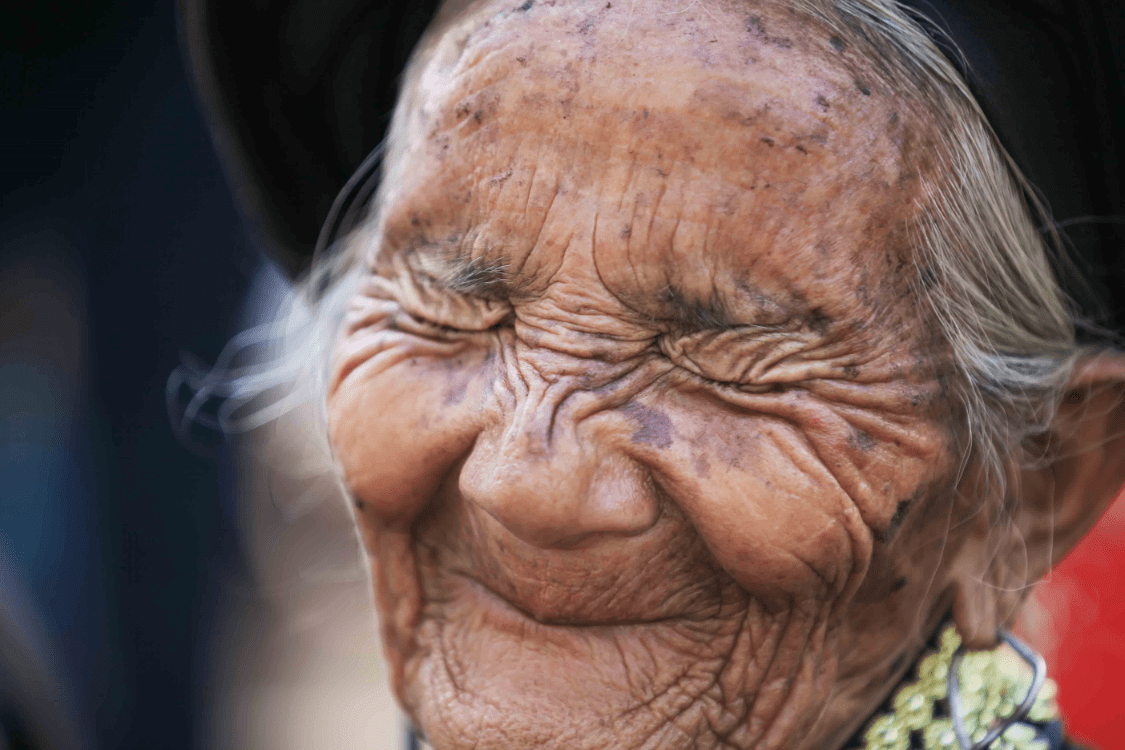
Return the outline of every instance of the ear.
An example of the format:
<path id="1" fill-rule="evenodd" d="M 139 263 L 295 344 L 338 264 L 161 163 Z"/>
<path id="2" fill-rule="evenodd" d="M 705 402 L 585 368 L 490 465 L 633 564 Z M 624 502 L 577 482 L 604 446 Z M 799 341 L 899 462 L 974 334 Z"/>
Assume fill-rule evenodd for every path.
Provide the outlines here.
<path id="1" fill-rule="evenodd" d="M 1008 536 L 994 561 L 989 581 L 969 583 L 959 590 L 954 612 L 959 631 L 971 647 L 991 646 L 998 628 L 1010 623 L 1032 583 L 1043 577 L 1072 550 L 1119 495 L 1125 482 L 1125 354 L 1103 354 L 1078 362 L 1059 403 L 1053 427 L 1047 436 L 1048 458 L 1045 465 L 1020 471 L 1015 489 L 1015 513 Z"/>

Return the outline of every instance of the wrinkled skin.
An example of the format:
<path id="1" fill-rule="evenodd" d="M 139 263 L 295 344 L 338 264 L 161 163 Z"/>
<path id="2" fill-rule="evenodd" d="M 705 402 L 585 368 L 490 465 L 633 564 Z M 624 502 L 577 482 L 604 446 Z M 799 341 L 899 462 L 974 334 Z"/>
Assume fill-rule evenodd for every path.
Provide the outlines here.
<path id="1" fill-rule="evenodd" d="M 862 65 L 828 33 L 780 11 L 698 1 L 517 3 L 477 3 L 428 48 L 407 94 L 362 281 L 340 337 L 330 395 L 331 434 L 370 559 L 395 690 L 412 718 L 437 748 L 831 748 L 840 746 L 886 695 L 951 604 L 951 578 L 963 546 L 952 518 L 958 435 L 947 389 L 947 356 L 908 288 L 915 268 L 906 237 L 926 160 L 926 127 L 864 78 Z"/>

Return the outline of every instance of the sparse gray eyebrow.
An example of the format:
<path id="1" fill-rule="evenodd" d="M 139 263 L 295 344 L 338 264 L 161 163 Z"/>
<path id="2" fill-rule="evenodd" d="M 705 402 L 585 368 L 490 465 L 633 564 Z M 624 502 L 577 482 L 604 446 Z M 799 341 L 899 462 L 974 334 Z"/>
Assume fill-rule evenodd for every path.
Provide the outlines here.
<path id="1" fill-rule="evenodd" d="M 660 295 L 660 302 L 666 307 L 668 316 L 677 328 L 687 333 L 730 330 L 739 326 L 739 322 L 731 315 L 722 299 L 715 295 L 706 300 L 691 299 L 677 284 L 668 283 Z"/>
<path id="2" fill-rule="evenodd" d="M 443 281 L 445 286 L 452 291 L 489 298 L 506 297 L 509 291 L 508 276 L 508 264 L 500 259 L 490 261 L 479 258 L 454 257 L 451 266 Z"/>
<path id="3" fill-rule="evenodd" d="M 473 257 L 438 244 L 426 244 L 413 247 L 410 253 L 411 260 L 409 264 L 414 270 L 425 274 L 442 288 L 453 293 L 475 296 L 484 299 L 506 299 L 510 292 L 508 265 L 505 260 Z"/>

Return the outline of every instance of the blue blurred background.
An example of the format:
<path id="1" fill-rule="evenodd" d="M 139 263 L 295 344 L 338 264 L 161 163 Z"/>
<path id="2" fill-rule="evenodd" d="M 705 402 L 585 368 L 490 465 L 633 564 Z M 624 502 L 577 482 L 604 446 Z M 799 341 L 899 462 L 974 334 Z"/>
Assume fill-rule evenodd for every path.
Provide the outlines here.
<path id="1" fill-rule="evenodd" d="M 185 443 L 174 435 L 165 408 L 165 382 L 185 352 L 211 362 L 231 333 L 250 280 L 261 262 L 241 224 L 187 83 L 177 36 L 174 3 L 135 0 L 5 3 L 0 15 L 2 94 L 0 204 L 0 747 L 177 748 L 195 746 L 193 735 L 207 692 L 206 646 L 222 588 L 240 579 L 228 454 L 214 439 Z"/>

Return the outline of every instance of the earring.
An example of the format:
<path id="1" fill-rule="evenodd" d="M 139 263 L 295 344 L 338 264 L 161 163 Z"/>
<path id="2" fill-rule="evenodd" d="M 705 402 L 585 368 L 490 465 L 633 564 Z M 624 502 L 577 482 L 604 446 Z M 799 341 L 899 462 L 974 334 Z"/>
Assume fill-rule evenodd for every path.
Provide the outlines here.
<path id="1" fill-rule="evenodd" d="M 967 732 L 965 718 L 965 708 L 962 701 L 959 668 L 966 652 L 963 643 L 955 652 L 950 662 L 948 674 L 948 701 L 953 729 L 962 750 L 985 750 L 1010 727 L 1027 716 L 1046 681 L 1046 664 L 1043 658 L 1022 641 L 1007 631 L 1002 631 L 1001 636 L 1033 669 L 1032 681 L 1025 698 L 1008 717 L 1002 720 L 985 734 L 978 742 L 974 743 Z"/>

